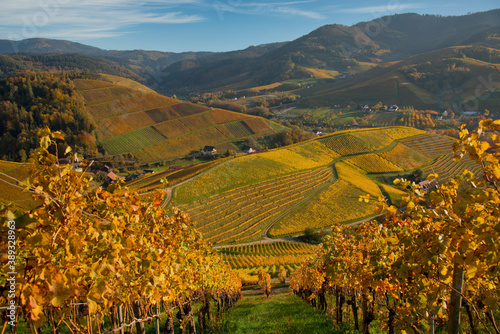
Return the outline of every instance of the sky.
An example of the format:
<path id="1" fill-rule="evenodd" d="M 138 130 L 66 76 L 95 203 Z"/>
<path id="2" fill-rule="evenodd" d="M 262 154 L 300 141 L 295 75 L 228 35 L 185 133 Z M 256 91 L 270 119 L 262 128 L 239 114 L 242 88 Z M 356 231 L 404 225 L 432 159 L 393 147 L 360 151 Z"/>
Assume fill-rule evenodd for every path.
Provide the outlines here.
<path id="1" fill-rule="evenodd" d="M 500 7 L 498 0 L 440 0 L 387 0 L 383 1 L 351 0 L 278 0 L 265 2 L 260 0 L 0 0 L 0 39 L 19 40 L 38 37 L 68 40 L 112 50 L 129 50 L 138 49 L 176 52 L 195 51 L 227 51 L 243 49 L 249 46 L 277 42 L 290 41 L 306 34 L 325 24 L 337 24 L 350 25 L 388 15 L 411 12 L 422 14 L 453 15 L 465 15 L 471 12 L 480 12 Z"/>

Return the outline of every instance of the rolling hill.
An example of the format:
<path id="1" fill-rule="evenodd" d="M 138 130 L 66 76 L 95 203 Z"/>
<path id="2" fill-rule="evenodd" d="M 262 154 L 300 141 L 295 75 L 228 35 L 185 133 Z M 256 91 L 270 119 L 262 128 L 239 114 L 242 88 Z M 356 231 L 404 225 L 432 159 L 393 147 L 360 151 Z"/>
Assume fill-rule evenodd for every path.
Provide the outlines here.
<path id="1" fill-rule="evenodd" d="M 354 74 L 361 63 L 372 63 L 379 64 L 390 61 L 401 60 L 414 55 L 453 46 L 474 44 L 493 47 L 497 45 L 500 31 L 500 9 L 486 12 L 454 17 L 444 17 L 431 15 L 403 14 L 383 17 L 367 22 L 362 22 L 352 26 L 344 26 L 336 24 L 323 26 L 308 34 L 288 43 L 257 58 L 219 62 L 206 59 L 183 61 L 173 64 L 165 69 L 167 75 L 163 88 L 174 90 L 181 88 L 218 90 L 230 87 L 240 89 L 293 79 L 302 79 L 311 77 L 311 69 L 318 69 L 336 71 L 346 74 Z"/>
<path id="2" fill-rule="evenodd" d="M 224 161 L 175 188 L 171 205 L 187 211 L 206 240 L 218 245 L 237 244 L 259 240 L 265 237 L 279 237 L 301 233 L 307 227 L 326 229 L 334 223 L 346 223 L 360 220 L 374 215 L 374 205 L 359 202 L 359 196 L 369 194 L 374 197 L 385 196 L 397 206 L 403 193 L 390 184 L 380 183 L 384 176 L 407 175 L 418 168 L 423 168 L 425 176 L 436 171 L 442 175 L 439 181 L 444 181 L 466 169 L 476 172 L 481 168 L 467 158 L 455 163 L 450 157 L 454 140 L 447 137 L 408 127 L 388 127 L 380 128 L 353 130 L 339 132 L 300 144 Z"/>
<path id="3" fill-rule="evenodd" d="M 198 151 L 205 146 L 215 146 L 219 152 L 223 153 L 227 150 L 239 151 L 234 142 L 254 136 L 260 137 L 275 134 L 275 125 L 262 118 L 185 102 L 161 95 L 131 80 L 109 76 L 104 76 L 105 81 L 89 79 L 75 79 L 74 83 L 78 91 L 84 98 L 87 112 L 96 125 L 96 137 L 108 154 L 115 155 L 130 153 L 143 162 L 166 160 L 188 154 L 193 151 Z"/>
<path id="4" fill-rule="evenodd" d="M 413 56 L 401 61 L 389 62 L 355 76 L 333 82 L 318 83 L 315 87 L 308 89 L 302 89 L 295 92 L 308 98 L 309 103 L 315 105 L 348 104 L 366 104 L 373 105 L 380 101 L 386 104 L 411 105 L 418 109 L 449 108 L 459 111 L 469 104 L 471 108 L 475 107 L 481 109 L 496 109 L 499 94 L 494 91 L 500 88 L 500 50 L 479 46 L 457 46 L 437 50 Z"/>

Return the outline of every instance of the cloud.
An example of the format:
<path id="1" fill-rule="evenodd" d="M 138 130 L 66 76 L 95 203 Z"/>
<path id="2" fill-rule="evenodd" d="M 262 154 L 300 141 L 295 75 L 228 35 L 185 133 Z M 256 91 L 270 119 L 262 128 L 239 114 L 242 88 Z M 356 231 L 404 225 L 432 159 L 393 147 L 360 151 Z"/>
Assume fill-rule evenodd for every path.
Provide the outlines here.
<path id="1" fill-rule="evenodd" d="M 374 13 L 388 12 L 391 13 L 411 9 L 415 9 L 427 7 L 428 5 L 416 3 L 414 4 L 403 4 L 397 3 L 395 4 L 391 4 L 379 6 L 372 6 L 353 8 L 342 9 L 338 9 L 337 12 L 357 14 Z"/>
<path id="2" fill-rule="evenodd" d="M 0 6 L 2 10 L 2 19 L 0 23 L 0 33 L 6 36 L 5 31 L 9 31 L 10 37 L 16 36 L 20 39 L 43 36 L 54 38 L 69 37 L 79 40 L 93 38 L 113 37 L 125 34 L 124 30 L 132 26 L 143 24 L 184 24 L 202 21 L 206 19 L 198 14 L 185 14 L 185 6 L 191 6 L 199 4 L 201 0 L 84 0 L 22 0 L 12 1 L 0 0 Z"/>
<path id="3" fill-rule="evenodd" d="M 221 1 L 215 1 L 214 5 L 220 16 L 225 12 L 237 13 L 247 15 L 257 15 L 280 16 L 288 15 L 299 16 L 314 19 L 324 19 L 325 16 L 315 11 L 298 8 L 299 5 L 315 2 L 313 1 L 298 1 L 276 2 L 261 3 L 257 2 L 246 3 L 240 0 L 236 1 L 223 0 Z"/>

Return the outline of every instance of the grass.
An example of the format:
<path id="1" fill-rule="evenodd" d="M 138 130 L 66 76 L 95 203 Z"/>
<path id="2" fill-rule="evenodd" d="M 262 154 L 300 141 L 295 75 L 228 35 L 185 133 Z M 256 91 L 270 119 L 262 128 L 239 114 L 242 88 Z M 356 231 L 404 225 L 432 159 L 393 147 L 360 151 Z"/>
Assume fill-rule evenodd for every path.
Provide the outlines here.
<path id="1" fill-rule="evenodd" d="M 277 295 L 266 299 L 262 296 L 250 297 L 244 297 L 234 308 L 229 311 L 225 317 L 224 322 L 217 326 L 212 327 L 209 333 L 216 333 L 220 334 L 227 333 L 235 334 L 252 333 L 252 334 L 263 333 L 318 334 L 337 333 L 333 328 L 331 320 L 326 317 L 322 312 L 306 304 L 296 296 L 290 295 Z"/>

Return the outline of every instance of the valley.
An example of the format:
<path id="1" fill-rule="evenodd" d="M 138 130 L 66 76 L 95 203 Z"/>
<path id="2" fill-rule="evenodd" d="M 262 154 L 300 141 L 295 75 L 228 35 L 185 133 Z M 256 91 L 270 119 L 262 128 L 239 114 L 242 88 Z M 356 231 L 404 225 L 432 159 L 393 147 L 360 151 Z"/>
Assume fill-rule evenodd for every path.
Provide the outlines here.
<path id="1" fill-rule="evenodd" d="M 268 43 L 228 52 L 168 52 L 137 50 L 107 50 L 74 42 L 34 37 L 20 41 L 0 40 L 0 219 L 2 223 L 2 305 L 17 304 L 21 333 L 63 333 L 160 332 L 160 322 L 165 333 L 307 333 L 445 333 L 496 333 L 500 310 L 498 237 L 500 96 L 500 9 L 459 16 L 396 14 L 350 25 L 327 24 L 289 42 Z M 12 273 L 18 281 L 9 284 Z"/>

